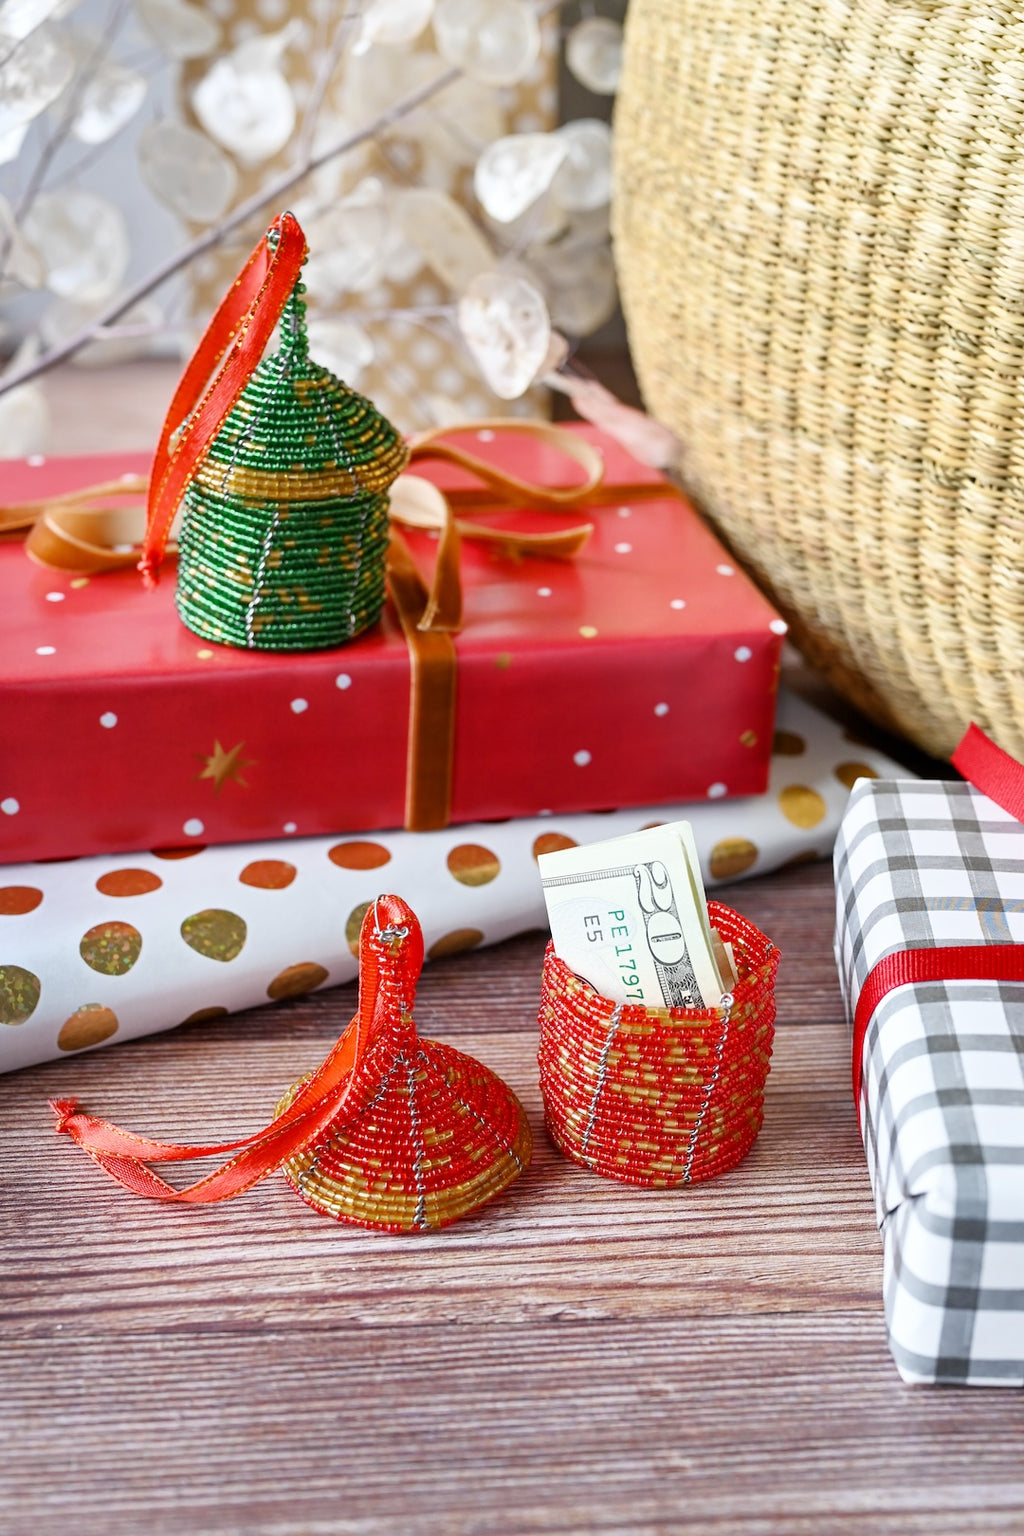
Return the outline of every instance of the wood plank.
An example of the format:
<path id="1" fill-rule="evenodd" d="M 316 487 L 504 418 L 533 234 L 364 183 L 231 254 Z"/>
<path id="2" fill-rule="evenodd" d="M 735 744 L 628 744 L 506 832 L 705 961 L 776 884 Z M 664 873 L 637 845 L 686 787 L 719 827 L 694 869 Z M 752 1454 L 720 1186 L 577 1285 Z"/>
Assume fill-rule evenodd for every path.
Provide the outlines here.
<path id="1" fill-rule="evenodd" d="M 19 1456 L 8 1472 L 7 1498 L 73 1514 L 78 1530 L 102 1490 L 105 1529 L 225 1530 L 306 1529 L 334 1518 L 397 1531 L 565 1529 L 558 1517 L 585 1530 L 597 1509 L 618 1512 L 622 1530 L 633 1531 L 635 1500 L 664 1522 L 682 1513 L 699 1527 L 727 1518 L 739 1529 L 758 1529 L 757 1521 L 816 1515 L 825 1530 L 866 1527 L 878 1511 L 963 1510 L 971 1532 L 983 1531 L 982 1511 L 1006 1507 L 1024 1494 L 1019 1457 L 1022 1405 L 1020 1394 L 987 1394 L 894 1390 L 875 1321 L 837 1313 L 816 1318 L 790 1317 L 634 1322 L 602 1328 L 575 1321 L 545 1328 L 428 1324 L 409 1329 L 265 1330 L 257 1338 L 213 1331 L 192 1337 L 144 1334 L 126 1340 L 17 1344 L 4 1363 L 19 1384 L 5 1392 L 2 1416 L 15 1436 Z M 54 1476 L 54 1433 L 64 1431 L 58 1478 Z"/>

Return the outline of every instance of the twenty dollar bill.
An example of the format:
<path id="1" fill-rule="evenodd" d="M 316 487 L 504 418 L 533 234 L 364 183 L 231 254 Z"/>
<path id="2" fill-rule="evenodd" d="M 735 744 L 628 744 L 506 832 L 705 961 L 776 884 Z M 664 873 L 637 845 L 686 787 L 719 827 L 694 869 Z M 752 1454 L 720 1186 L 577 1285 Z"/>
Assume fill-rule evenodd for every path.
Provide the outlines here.
<path id="1" fill-rule="evenodd" d="M 678 822 L 594 844 L 540 855 L 538 861 L 555 951 L 574 972 L 592 984 L 599 993 L 615 1001 L 642 1003 L 649 1007 L 708 1008 L 717 1004 L 733 978 L 721 970 L 729 961 L 709 924 L 703 885 L 689 823 Z"/>

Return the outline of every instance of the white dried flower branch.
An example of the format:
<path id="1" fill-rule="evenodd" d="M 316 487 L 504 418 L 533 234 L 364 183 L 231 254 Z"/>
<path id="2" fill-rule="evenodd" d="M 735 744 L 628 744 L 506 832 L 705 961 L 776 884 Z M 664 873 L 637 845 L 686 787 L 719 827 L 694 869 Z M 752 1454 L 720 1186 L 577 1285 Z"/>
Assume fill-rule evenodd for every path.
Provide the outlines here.
<path id="1" fill-rule="evenodd" d="M 611 144 L 606 124 L 588 118 L 547 132 L 501 130 L 504 108 L 494 109 L 495 92 L 531 78 L 542 50 L 539 23 L 559 9 L 560 0 L 424 0 L 352 0 L 332 11 L 320 7 L 311 52 L 317 63 L 297 127 L 284 79 L 275 84 L 277 61 L 298 22 L 220 56 L 193 95 L 202 133 L 183 125 L 162 139 L 146 128 L 143 171 L 153 189 L 153 165 L 170 167 L 164 202 L 186 220 L 209 220 L 208 225 L 113 298 L 118 258 L 127 265 L 127 229 L 108 231 L 113 256 L 103 267 L 101 247 L 90 273 L 96 311 L 87 317 L 86 280 L 74 288 L 74 220 L 58 227 L 62 209 L 52 187 L 71 185 L 101 147 L 80 124 L 129 8 L 129 0 L 112 0 L 101 36 L 81 55 L 72 80 L 55 104 L 56 122 L 11 211 L 0 198 L 0 277 L 29 273 L 34 256 L 20 232 L 23 217 L 30 240 L 49 218 L 52 246 L 71 248 L 63 271 L 46 250 L 47 287 L 79 302 L 79 328 L 60 338 L 58 326 L 43 324 L 44 350 L 33 337 L 0 380 L 0 398 L 9 395 L 96 341 L 155 335 L 148 296 L 211 249 L 251 243 L 254 229 L 319 169 L 371 143 L 386 170 L 384 187 L 372 171 L 341 197 L 323 177 L 312 188 L 335 242 L 323 231 L 319 294 L 309 281 L 322 326 L 334 326 L 334 344 L 361 368 L 374 349 L 361 326 L 391 323 L 454 333 L 493 392 L 511 401 L 523 393 L 563 342 L 558 330 L 586 335 L 606 318 L 615 293 L 606 241 Z M 600 95 L 614 91 L 617 24 L 589 17 L 573 28 L 578 80 Z M 404 45 L 431 14 L 437 56 L 394 53 L 394 88 L 411 87 L 381 109 L 380 59 L 363 78 L 358 60 L 380 40 Z M 443 176 L 416 186 L 408 127 L 391 142 L 398 125 L 417 113 L 420 153 L 430 140 L 452 178 L 472 174 L 478 216 L 445 190 Z M 416 257 L 452 301 L 390 308 L 379 276 L 414 271 Z M 365 100 L 370 120 L 357 129 L 339 121 L 335 140 L 318 148 L 318 129 L 341 80 Z M 290 133 L 292 162 L 232 208 L 235 168 L 270 158 Z M 193 5 L 180 5 L 192 28 L 176 56 L 193 57 L 213 49 L 216 27 Z M 253 85 L 231 84 L 246 69 L 260 75 L 279 115 L 253 120 Z M 58 150 L 74 137 L 92 146 L 54 182 L 51 176 Z M 123 60 L 113 65 L 123 84 L 145 90 L 139 70 Z M 90 194 L 79 193 L 76 216 L 87 225 Z M 204 212 L 197 212 L 197 161 L 199 155 Z M 382 197 L 392 200 L 382 226 Z M 424 82 L 428 60 L 438 71 Z"/>
<path id="2" fill-rule="evenodd" d="M 380 114 L 370 125 L 349 134 L 316 154 L 309 153 L 302 161 L 272 180 L 162 262 L 109 305 L 102 313 L 68 339 L 40 354 L 34 361 L 0 377 L 0 396 L 46 372 L 55 365 L 75 355 L 101 332 L 187 265 L 216 246 L 230 233 L 270 205 L 277 205 L 306 176 L 341 155 L 378 136 L 458 79 L 461 72 L 451 67 L 419 89 L 413 91 Z"/>

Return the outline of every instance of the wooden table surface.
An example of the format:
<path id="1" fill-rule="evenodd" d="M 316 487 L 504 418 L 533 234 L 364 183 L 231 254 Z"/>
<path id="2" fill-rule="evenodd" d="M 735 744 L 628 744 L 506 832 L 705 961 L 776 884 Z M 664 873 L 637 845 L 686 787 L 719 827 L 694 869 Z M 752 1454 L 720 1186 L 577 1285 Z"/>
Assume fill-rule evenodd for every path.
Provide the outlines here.
<path id="1" fill-rule="evenodd" d="M 559 1157 L 544 1134 L 535 1063 L 541 934 L 427 966 L 416 1011 L 422 1032 L 459 1044 L 504 1075 L 524 1100 L 535 1131 L 535 1159 L 525 1176 L 495 1203 L 441 1234 L 399 1238 L 344 1227 L 314 1214 L 277 1176 L 230 1204 L 168 1208 L 128 1196 L 53 1129 L 46 1098 L 76 1092 L 89 1110 L 168 1139 L 225 1139 L 262 1125 L 283 1087 L 321 1058 L 352 1012 L 353 986 L 0 1077 L 0 1533 L 4 1536 L 192 1536 L 463 1536 L 707 1531 L 717 1536 L 1024 1532 L 1024 1396 L 1014 1391 L 904 1387 L 886 1350 L 881 1302 L 881 1252 L 850 1094 L 848 1041 L 831 954 L 831 872 L 822 865 L 791 869 L 723 893 L 781 946 L 777 1038 L 763 1133 L 747 1162 L 722 1179 L 684 1191 L 644 1191 L 602 1180 Z M 176 366 L 155 364 L 84 376 L 73 369 L 48 379 L 62 450 L 138 446 L 153 440 Z"/>
<path id="2" fill-rule="evenodd" d="M 535 1132 L 535 1157 L 525 1176 L 493 1204 L 443 1233 L 396 1238 L 338 1225 L 302 1205 L 279 1175 L 224 1206 L 169 1208 L 127 1195 L 51 1127 L 47 1096 L 76 1092 L 90 1110 L 169 1139 L 220 1139 L 256 1128 L 284 1086 L 321 1058 L 353 1008 L 352 985 L 214 1023 L 188 1027 L 0 1078 L 0 1529 L 5 1533 L 355 1533 L 359 1536 L 704 1531 L 717 1534 L 1024 1531 L 1024 1398 L 1015 1391 L 912 1388 L 902 1385 L 886 1350 L 880 1295 L 882 1258 L 850 1096 L 848 1043 L 830 950 L 830 870 L 816 864 L 733 887 L 725 896 L 781 945 L 776 1045 L 763 1132 L 750 1158 L 730 1175 L 686 1191 L 645 1191 L 603 1180 L 558 1156 L 544 1133 L 535 1063 L 540 934 L 427 966 L 416 1011 L 421 1031 L 458 1044 L 503 1074 L 524 1100 Z"/>

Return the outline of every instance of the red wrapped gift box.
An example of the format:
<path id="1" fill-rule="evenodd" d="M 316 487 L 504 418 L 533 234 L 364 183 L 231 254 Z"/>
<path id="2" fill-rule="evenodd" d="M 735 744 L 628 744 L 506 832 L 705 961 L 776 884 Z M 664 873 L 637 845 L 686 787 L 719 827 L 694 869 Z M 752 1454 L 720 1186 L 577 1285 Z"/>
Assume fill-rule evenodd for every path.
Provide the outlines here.
<path id="1" fill-rule="evenodd" d="M 390 604 L 378 626 L 349 645 L 325 652 L 278 654 L 225 648 L 200 640 L 181 625 L 174 608 L 172 571 L 149 593 L 131 570 L 83 578 L 33 565 L 19 543 L 0 543 L 0 861 L 402 826 L 405 817 L 411 655 Z M 457 668 L 449 815 L 455 822 L 758 793 L 766 787 L 783 623 L 675 490 L 594 429 L 581 429 L 606 457 L 602 501 L 575 514 L 512 509 L 491 519 L 519 530 L 593 522 L 593 536 L 575 560 L 508 559 L 494 546 L 463 542 L 464 627 L 454 640 Z M 34 499 L 148 468 L 146 455 L 4 463 L 0 468 L 0 503 Z M 468 444 L 540 483 L 570 484 L 578 470 L 546 446 L 469 433 Z M 442 465 L 416 469 L 449 489 L 467 483 L 462 472 Z M 408 534 L 418 565 L 431 566 L 430 535 Z"/>

